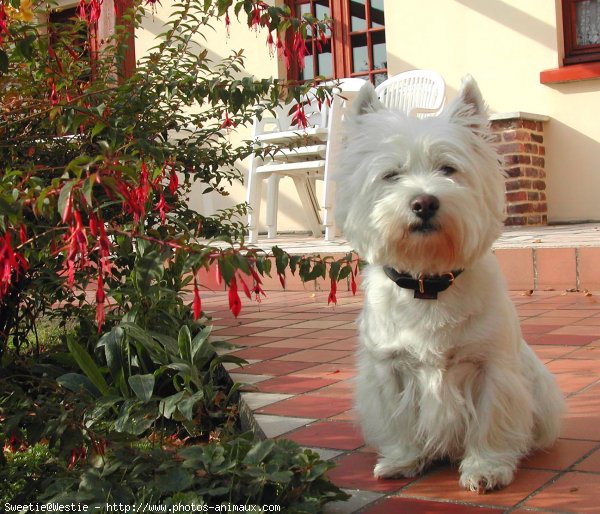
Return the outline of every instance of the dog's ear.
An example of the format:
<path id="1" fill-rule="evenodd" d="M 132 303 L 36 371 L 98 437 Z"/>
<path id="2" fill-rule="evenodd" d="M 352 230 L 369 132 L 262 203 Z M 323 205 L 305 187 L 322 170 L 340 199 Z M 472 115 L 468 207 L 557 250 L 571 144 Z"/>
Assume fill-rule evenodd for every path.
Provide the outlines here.
<path id="1" fill-rule="evenodd" d="M 462 80 L 462 84 L 457 96 L 447 108 L 447 112 L 451 120 L 474 129 L 486 127 L 488 120 L 486 106 L 483 100 L 481 93 L 477 84 L 471 75 L 466 75 Z"/>
<path id="2" fill-rule="evenodd" d="M 367 81 L 361 88 L 357 96 L 352 105 L 352 113 L 356 116 L 358 116 L 384 109 L 384 105 L 380 101 L 372 84 Z"/>

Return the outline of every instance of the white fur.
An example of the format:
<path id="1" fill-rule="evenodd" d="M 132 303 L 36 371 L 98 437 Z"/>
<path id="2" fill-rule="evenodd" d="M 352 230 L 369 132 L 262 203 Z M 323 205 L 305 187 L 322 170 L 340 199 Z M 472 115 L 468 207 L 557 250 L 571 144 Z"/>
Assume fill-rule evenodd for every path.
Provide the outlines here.
<path id="1" fill-rule="evenodd" d="M 378 477 L 414 476 L 434 459 L 449 457 L 460 461 L 460 485 L 478 493 L 510 484 L 519 459 L 534 449 L 550 446 L 558 436 L 563 400 L 553 378 L 522 339 L 518 319 L 490 247 L 501 231 L 504 214 L 504 179 L 494 149 L 489 142 L 487 114 L 476 83 L 468 76 L 456 98 L 439 117 L 417 119 L 383 108 L 369 83 L 362 89 L 346 124 L 346 142 L 337 176 L 337 219 L 346 236 L 369 265 L 364 277 L 365 303 L 360 319 L 361 347 L 358 353 L 357 406 L 365 438 L 381 455 L 373 473 Z M 415 299 L 411 290 L 401 289 L 383 273 L 384 264 L 417 277 L 464 269 L 453 285 L 434 300 Z M 441 204 L 432 221 L 438 230 L 423 233 L 410 230 L 418 219 L 410 207 L 411 200 L 422 193 L 436 196 Z M 450 165 L 458 171 L 448 176 L 439 170 Z M 400 171 L 394 179 L 388 176 L 392 170 Z"/>

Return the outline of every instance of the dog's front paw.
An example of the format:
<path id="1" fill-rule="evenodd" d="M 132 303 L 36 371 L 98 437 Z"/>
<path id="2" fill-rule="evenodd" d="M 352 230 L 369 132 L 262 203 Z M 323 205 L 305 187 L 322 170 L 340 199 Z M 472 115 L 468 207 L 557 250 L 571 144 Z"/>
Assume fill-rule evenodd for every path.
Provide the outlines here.
<path id="1" fill-rule="evenodd" d="M 488 491 L 500 489 L 506 486 L 512 481 L 514 473 L 514 468 L 506 465 L 489 465 L 484 464 L 476 466 L 461 466 L 460 485 L 464 488 L 479 494 L 484 494 Z"/>
<path id="2" fill-rule="evenodd" d="M 422 470 L 423 464 L 417 460 L 400 460 L 387 457 L 381 457 L 378 461 L 374 468 L 374 476 L 379 479 L 402 477 L 414 477 Z"/>

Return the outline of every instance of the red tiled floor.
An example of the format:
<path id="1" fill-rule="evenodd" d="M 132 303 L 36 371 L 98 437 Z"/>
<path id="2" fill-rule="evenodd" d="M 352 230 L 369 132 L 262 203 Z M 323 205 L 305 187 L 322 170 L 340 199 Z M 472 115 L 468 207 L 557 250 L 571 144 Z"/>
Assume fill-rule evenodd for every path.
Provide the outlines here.
<path id="1" fill-rule="evenodd" d="M 588 344 L 598 338 L 597 336 L 581 335 L 548 334 L 546 334 L 539 336 L 528 336 L 527 340 L 531 344 L 547 344 L 558 345 L 581 346 Z"/>
<path id="2" fill-rule="evenodd" d="M 302 418 L 318 421 L 287 433 L 283 436 L 306 446 L 344 451 L 330 477 L 341 486 L 373 495 L 384 494 L 382 498 L 360 512 L 379 513 L 427 513 L 488 514 L 504 512 L 515 505 L 520 505 L 511 514 L 559 512 L 564 513 L 591 512 L 593 493 L 600 485 L 600 305 L 597 297 L 558 291 L 536 291 L 530 296 L 517 291 L 510 293 L 521 319 L 524 336 L 536 353 L 556 375 L 567 397 L 568 411 L 565 415 L 561 438 L 549 452 L 539 452 L 523 460 L 514 482 L 506 489 L 481 496 L 459 489 L 457 468 L 446 467 L 433 469 L 413 481 L 379 481 L 372 478 L 375 450 L 364 445 L 352 406 L 356 366 L 354 352 L 358 345 L 357 329 L 353 321 L 359 312 L 361 295 L 353 298 L 344 292 L 338 308 L 327 307 L 327 292 L 271 293 L 259 308 L 252 303 L 236 321 L 226 310 L 227 295 L 220 292 L 221 302 L 208 300 L 207 304 L 220 318 L 222 335 L 237 331 L 245 325 L 256 332 L 240 331 L 240 336 L 228 336 L 229 343 L 242 347 L 233 353 L 249 359 L 264 360 L 232 371 L 233 378 L 237 373 L 274 376 L 256 384 L 253 390 L 268 393 L 286 393 L 294 396 L 257 409 L 257 414 L 269 419 Z"/>
<path id="3" fill-rule="evenodd" d="M 314 349 L 303 350 L 296 352 L 287 356 L 281 356 L 276 360 L 295 360 L 304 362 L 323 363 L 345 358 L 352 353 L 348 351 L 328 350 Z"/>
<path id="4" fill-rule="evenodd" d="M 334 380 L 344 380 L 355 376 L 356 372 L 353 366 L 334 363 L 323 363 L 306 368 L 296 373 L 298 375 L 317 378 L 319 377 L 323 377 Z"/>
<path id="5" fill-rule="evenodd" d="M 403 496 L 449 500 L 497 506 L 514 506 L 555 476 L 554 472 L 534 470 L 520 470 L 516 473 L 514 481 L 503 489 L 482 495 L 462 489 L 458 484 L 459 476 L 457 469 L 447 468 L 432 472 L 421 480 L 410 485 L 401 492 Z"/>
<path id="6" fill-rule="evenodd" d="M 322 421 L 297 430 L 285 436 L 301 445 L 342 450 L 353 450 L 364 445 L 363 439 L 358 429 L 353 423 L 340 421 Z"/>
<path id="7" fill-rule="evenodd" d="M 295 394 L 299 394 L 325 387 L 336 383 L 337 381 L 333 380 L 323 379 L 294 375 L 287 375 L 266 380 L 261 382 L 256 385 L 261 392 Z"/>
<path id="8" fill-rule="evenodd" d="M 577 471 L 585 471 L 597 473 L 600 473 L 600 449 L 597 449 L 577 465 L 574 469 Z"/>
<path id="9" fill-rule="evenodd" d="M 340 397 L 318 396 L 309 394 L 301 395 L 258 409 L 256 412 L 263 414 L 270 414 L 296 417 L 319 418 L 328 418 L 346 411 L 352 407 L 352 399 Z"/>
<path id="10" fill-rule="evenodd" d="M 593 449 L 598 444 L 590 441 L 559 439 L 552 448 L 543 451 L 539 451 L 533 454 L 522 461 L 520 467 L 525 468 L 553 470 L 562 470 L 567 468 L 572 465 Z"/>
<path id="11" fill-rule="evenodd" d="M 504 509 L 498 509 L 461 504 L 442 502 L 430 501 L 394 496 L 385 499 L 379 502 L 374 506 L 363 511 L 364 514 L 391 514 L 395 513 L 402 514 L 500 514 Z"/>
<path id="12" fill-rule="evenodd" d="M 272 359 L 280 356 L 285 355 L 290 353 L 289 349 L 285 348 L 281 348 L 260 346 L 255 346 L 232 352 L 232 356 L 233 355 L 240 357 L 244 359 Z"/>
<path id="13" fill-rule="evenodd" d="M 550 485 L 527 501 L 524 506 L 529 507 L 545 508 L 565 512 L 597 514 L 599 512 L 600 498 L 599 494 L 600 488 L 600 475 L 595 475 L 587 473 L 571 472 L 562 476 L 554 483 Z"/>
<path id="14" fill-rule="evenodd" d="M 272 375 L 277 376 L 286 375 L 302 369 L 310 367 L 311 363 L 307 362 L 285 361 L 281 361 L 269 360 L 247 365 L 237 369 L 239 373 Z"/>
<path id="15" fill-rule="evenodd" d="M 336 460 L 336 467 L 328 472 L 328 476 L 332 482 L 340 487 L 350 489 L 356 489 L 380 492 L 390 492 L 398 490 L 414 480 L 414 478 L 404 478 L 385 480 L 376 479 L 373 475 L 373 469 L 377 459 L 377 455 L 373 453 L 368 453 L 355 453 L 344 456 Z"/>

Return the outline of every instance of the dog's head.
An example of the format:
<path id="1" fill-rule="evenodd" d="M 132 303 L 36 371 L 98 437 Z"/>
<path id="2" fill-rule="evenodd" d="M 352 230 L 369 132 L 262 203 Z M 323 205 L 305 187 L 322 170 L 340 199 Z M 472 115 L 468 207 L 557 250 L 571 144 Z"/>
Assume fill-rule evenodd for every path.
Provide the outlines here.
<path id="1" fill-rule="evenodd" d="M 504 215 L 504 179 L 495 150 L 489 141 L 488 120 L 478 87 L 472 77 L 466 77 L 456 98 L 439 116 L 420 119 L 409 117 L 398 111 L 388 110 L 380 103 L 370 82 L 362 88 L 346 121 L 344 150 L 340 157 L 336 178 L 337 185 L 336 218 L 345 235 L 362 257 L 371 263 L 386 265 L 415 274 L 433 274 L 466 267 L 489 249 L 500 232 Z"/>

